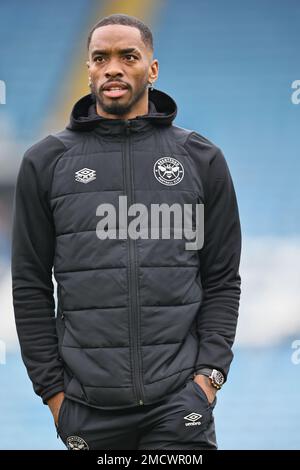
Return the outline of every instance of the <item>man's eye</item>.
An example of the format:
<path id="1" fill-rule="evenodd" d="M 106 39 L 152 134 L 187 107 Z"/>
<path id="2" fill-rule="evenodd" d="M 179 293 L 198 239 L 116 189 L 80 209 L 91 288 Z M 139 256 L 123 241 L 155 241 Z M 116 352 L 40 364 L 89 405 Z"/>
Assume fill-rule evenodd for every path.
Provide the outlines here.
<path id="1" fill-rule="evenodd" d="M 97 56 L 97 58 L 96 56 L 94 60 L 97 62 L 101 62 L 105 59 L 101 56 Z"/>
<path id="2" fill-rule="evenodd" d="M 133 60 L 137 59 L 137 57 L 131 54 L 127 54 L 126 56 L 125 54 L 125 58 L 129 60 L 129 61 L 133 61 Z"/>

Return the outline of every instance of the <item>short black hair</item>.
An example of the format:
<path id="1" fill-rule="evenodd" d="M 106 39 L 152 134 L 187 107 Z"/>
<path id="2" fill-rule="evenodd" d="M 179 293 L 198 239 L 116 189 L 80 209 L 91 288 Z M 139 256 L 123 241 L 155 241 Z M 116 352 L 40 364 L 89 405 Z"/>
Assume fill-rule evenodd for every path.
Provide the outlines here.
<path id="1" fill-rule="evenodd" d="M 145 45 L 153 52 L 153 36 L 151 31 L 149 27 L 136 17 L 123 14 L 112 14 L 102 19 L 93 26 L 89 33 L 87 41 L 87 48 L 89 49 L 90 44 L 93 32 L 99 27 L 114 24 L 129 26 L 139 29 L 142 39 Z"/>

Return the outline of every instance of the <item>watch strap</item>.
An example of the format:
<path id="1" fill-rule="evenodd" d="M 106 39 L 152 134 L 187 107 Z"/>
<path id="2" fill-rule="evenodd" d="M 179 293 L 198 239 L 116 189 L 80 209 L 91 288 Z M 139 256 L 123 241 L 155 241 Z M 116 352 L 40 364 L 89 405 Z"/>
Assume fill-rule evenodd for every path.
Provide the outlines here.
<path id="1" fill-rule="evenodd" d="M 210 377 L 211 374 L 213 370 L 212 368 L 200 368 L 196 370 L 195 375 L 198 374 L 204 375 L 208 377 Z"/>

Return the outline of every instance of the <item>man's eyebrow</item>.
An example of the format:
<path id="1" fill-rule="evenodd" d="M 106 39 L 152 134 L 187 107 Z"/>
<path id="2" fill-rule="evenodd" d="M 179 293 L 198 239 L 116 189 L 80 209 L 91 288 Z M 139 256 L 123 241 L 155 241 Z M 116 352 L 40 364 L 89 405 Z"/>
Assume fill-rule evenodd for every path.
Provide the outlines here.
<path id="1" fill-rule="evenodd" d="M 129 48 L 119 49 L 119 54 L 123 54 L 134 53 L 132 52 L 139 54 L 140 56 L 140 53 L 138 49 L 134 47 Z M 103 50 L 97 49 L 93 51 L 91 55 L 94 56 L 97 54 L 102 55 L 108 55 L 109 53 L 109 51 L 107 50 Z"/>
<path id="2" fill-rule="evenodd" d="M 137 48 L 133 47 L 132 48 L 128 48 L 122 49 L 121 48 L 120 53 L 124 54 L 128 53 L 126 54 L 134 52 L 135 53 L 140 54 L 139 50 Z"/>

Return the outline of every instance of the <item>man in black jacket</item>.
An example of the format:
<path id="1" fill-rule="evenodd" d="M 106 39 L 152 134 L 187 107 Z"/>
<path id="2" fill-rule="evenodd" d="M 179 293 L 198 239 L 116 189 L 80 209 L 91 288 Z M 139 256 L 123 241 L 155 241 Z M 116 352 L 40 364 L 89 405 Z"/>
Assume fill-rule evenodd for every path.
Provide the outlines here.
<path id="1" fill-rule="evenodd" d="M 153 87 L 158 75 L 158 62 L 153 57 L 152 33 L 144 23 L 126 15 L 110 15 L 95 25 L 88 38 L 88 63 L 90 94 L 80 99 L 73 108 L 69 125 L 61 132 L 48 136 L 28 149 L 24 156 L 18 176 L 15 197 L 12 262 L 13 292 L 16 323 L 23 359 L 35 391 L 51 409 L 58 432 L 68 449 L 216 449 L 213 409 L 216 403 L 216 392 L 226 380 L 231 361 L 238 314 L 240 291 L 239 269 L 241 238 L 238 210 L 234 188 L 226 162 L 220 149 L 196 132 L 172 125 L 177 111 L 174 99 Z M 170 229 L 171 237 L 157 236 L 157 225 L 151 221 L 149 230 L 147 216 L 154 206 L 175 211 L 202 204 L 204 208 L 204 242 L 201 248 L 187 249 L 186 240 L 178 235 L 178 226 L 170 227 L 171 217 L 163 218 L 162 229 Z M 132 216 L 138 213 L 140 226 L 146 221 L 138 236 L 132 235 Z M 52 276 L 53 266 L 57 287 L 57 309 L 55 309 Z M 193 228 L 198 219 L 192 214 Z M 128 215 L 124 209 L 124 198 L 128 207 Z"/>

